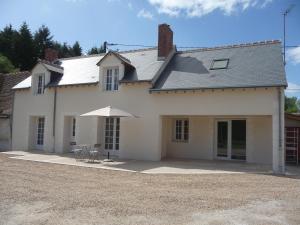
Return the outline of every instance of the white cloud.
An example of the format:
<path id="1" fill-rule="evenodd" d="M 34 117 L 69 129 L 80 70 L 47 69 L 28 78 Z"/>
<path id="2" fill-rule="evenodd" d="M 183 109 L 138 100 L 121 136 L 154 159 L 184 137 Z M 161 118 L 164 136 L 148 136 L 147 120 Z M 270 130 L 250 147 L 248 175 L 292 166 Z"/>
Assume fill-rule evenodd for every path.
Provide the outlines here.
<path id="1" fill-rule="evenodd" d="M 287 60 L 291 61 L 294 64 L 300 64 L 300 45 L 299 47 L 293 48 L 288 50 L 287 53 Z"/>
<path id="2" fill-rule="evenodd" d="M 291 95 L 293 93 L 300 93 L 300 85 L 298 84 L 293 83 L 289 82 L 288 83 L 288 87 L 285 92 L 286 92 L 286 93 Z"/>
<path id="3" fill-rule="evenodd" d="M 151 21 L 154 17 L 152 13 L 148 11 L 147 11 L 144 9 L 143 9 L 139 11 L 137 15 L 138 17 L 143 18 L 150 19 Z"/>
<path id="4" fill-rule="evenodd" d="M 174 16 L 185 15 L 189 17 L 200 17 L 204 15 L 208 14 L 216 10 L 221 10 L 224 14 L 229 15 L 233 12 L 239 9 L 244 10 L 251 7 L 258 7 L 263 8 L 273 0 L 148 0 L 150 4 L 155 6 L 159 13 L 163 13 L 170 16 Z"/>

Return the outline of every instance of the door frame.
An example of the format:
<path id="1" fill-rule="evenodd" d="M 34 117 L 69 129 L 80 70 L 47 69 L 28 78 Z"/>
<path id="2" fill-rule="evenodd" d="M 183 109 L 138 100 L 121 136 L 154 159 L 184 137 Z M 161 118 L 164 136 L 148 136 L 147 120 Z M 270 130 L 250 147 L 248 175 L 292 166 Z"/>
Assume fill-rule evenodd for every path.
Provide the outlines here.
<path id="1" fill-rule="evenodd" d="M 243 162 L 247 161 L 247 157 L 248 139 L 248 120 L 245 118 L 244 117 L 240 118 L 233 117 L 231 118 L 225 118 L 215 119 L 214 124 L 214 131 L 215 129 L 214 136 L 214 158 L 220 160 L 228 160 L 239 161 Z M 232 121 L 235 120 L 245 120 L 246 124 L 246 142 L 245 155 L 246 159 L 244 160 L 236 159 L 232 159 L 232 154 L 231 156 L 232 150 Z M 227 122 L 228 124 L 227 130 L 228 134 L 228 136 L 227 157 L 224 157 L 218 156 L 218 122 Z"/>

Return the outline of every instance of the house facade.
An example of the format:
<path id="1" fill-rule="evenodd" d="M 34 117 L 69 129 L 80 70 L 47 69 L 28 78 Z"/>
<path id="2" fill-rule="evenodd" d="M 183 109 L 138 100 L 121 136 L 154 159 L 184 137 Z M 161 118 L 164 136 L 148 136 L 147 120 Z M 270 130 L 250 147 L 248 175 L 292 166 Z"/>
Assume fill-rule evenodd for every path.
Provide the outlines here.
<path id="1" fill-rule="evenodd" d="M 275 172 L 284 172 L 284 90 L 287 84 L 282 59 L 280 42 L 274 41 L 182 51 L 178 51 L 173 44 L 173 32 L 167 24 L 159 24 L 158 44 L 157 48 L 119 52 L 110 51 L 104 54 L 56 60 L 55 53 L 49 51 L 45 61 L 40 61 L 33 69 L 30 77 L 14 87 L 15 92 L 12 145 L 14 150 L 30 150 L 35 149 L 50 152 L 64 153 L 69 151 L 73 144 L 93 144 L 100 143 L 105 150 L 122 158 L 148 160 L 160 160 L 166 157 L 194 159 L 224 159 L 266 164 L 272 164 Z M 83 113 L 109 106 L 121 109 L 137 116 L 136 118 L 79 117 Z"/>
<path id="2" fill-rule="evenodd" d="M 4 74 L 0 74 L 0 151 L 4 151 L 12 149 L 11 148 L 12 125 L 12 116 L 13 106 L 14 92 L 12 89 L 15 85 L 19 83 L 23 80 L 30 76 L 30 73 L 27 71 L 23 71 L 21 72 L 10 73 Z"/>

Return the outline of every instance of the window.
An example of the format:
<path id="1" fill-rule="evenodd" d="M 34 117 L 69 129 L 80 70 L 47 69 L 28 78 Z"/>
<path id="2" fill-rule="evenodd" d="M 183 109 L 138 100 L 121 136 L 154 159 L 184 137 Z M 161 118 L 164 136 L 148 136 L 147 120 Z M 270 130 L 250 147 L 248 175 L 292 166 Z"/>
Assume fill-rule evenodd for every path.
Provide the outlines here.
<path id="1" fill-rule="evenodd" d="M 76 118 L 73 118 L 72 121 L 72 137 L 75 137 L 76 133 L 75 134 L 76 128 Z"/>
<path id="2" fill-rule="evenodd" d="M 211 70 L 220 69 L 224 69 L 228 68 L 229 60 L 230 59 L 216 59 L 212 61 L 211 68 L 210 68 Z"/>
<path id="3" fill-rule="evenodd" d="M 39 117 L 37 123 L 38 123 L 37 130 L 37 145 L 43 145 L 44 143 L 44 132 L 45 118 L 41 117 Z"/>
<path id="4" fill-rule="evenodd" d="M 105 90 L 108 91 L 113 91 L 118 90 L 119 78 L 119 69 L 117 68 L 113 69 L 111 68 L 106 70 L 105 83 Z"/>
<path id="5" fill-rule="evenodd" d="M 174 138 L 172 138 L 176 141 L 182 141 L 187 142 L 189 138 L 189 120 L 187 119 L 176 119 L 174 125 Z"/>
<path id="6" fill-rule="evenodd" d="M 40 75 L 38 75 L 37 78 L 37 89 L 36 94 L 43 94 L 44 92 L 44 75 L 42 74 Z"/>

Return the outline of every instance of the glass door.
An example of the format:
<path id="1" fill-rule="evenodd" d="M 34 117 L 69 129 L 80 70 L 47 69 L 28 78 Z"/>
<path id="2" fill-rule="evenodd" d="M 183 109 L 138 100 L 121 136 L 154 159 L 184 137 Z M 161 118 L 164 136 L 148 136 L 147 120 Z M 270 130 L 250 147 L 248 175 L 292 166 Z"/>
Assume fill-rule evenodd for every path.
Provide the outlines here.
<path id="1" fill-rule="evenodd" d="M 44 132 L 45 118 L 41 117 L 39 117 L 37 118 L 37 122 L 36 139 L 36 149 L 41 150 L 43 150 L 44 140 Z"/>
<path id="2" fill-rule="evenodd" d="M 231 123 L 231 159 L 244 160 L 246 160 L 246 120 L 232 120 Z"/>
<path id="3" fill-rule="evenodd" d="M 217 122 L 217 132 L 216 157 L 220 159 L 229 159 L 242 160 L 246 160 L 246 120 L 220 120 L 218 121 Z"/>
<path id="4" fill-rule="evenodd" d="M 228 141 L 228 130 L 229 126 L 228 125 L 228 121 L 218 121 L 217 124 L 217 157 L 220 158 L 227 158 L 229 154 L 228 153 L 228 146 L 229 148 Z"/>
<path id="5" fill-rule="evenodd" d="M 105 132 L 104 130 L 105 138 L 104 136 L 105 142 L 105 151 L 108 152 L 109 150 L 110 154 L 117 155 L 118 155 L 119 145 L 120 126 L 120 118 L 107 117 L 109 118 L 105 118 Z"/>

